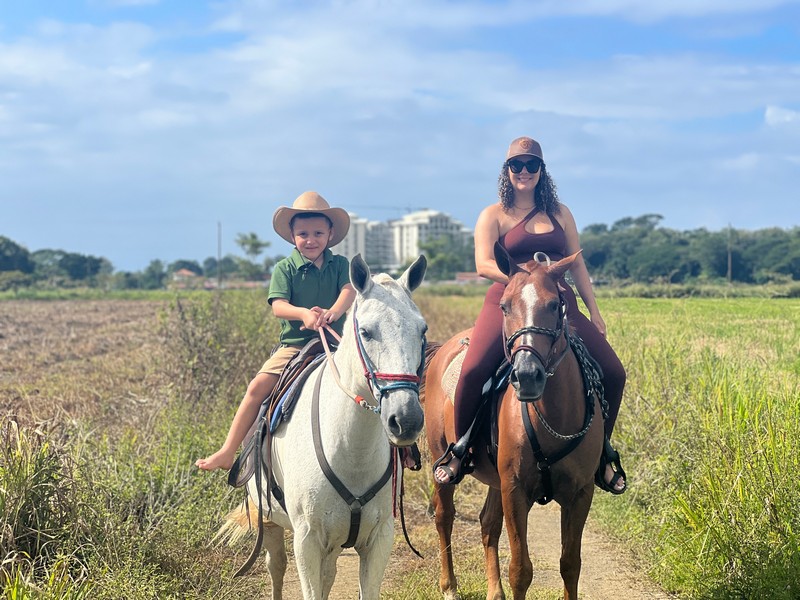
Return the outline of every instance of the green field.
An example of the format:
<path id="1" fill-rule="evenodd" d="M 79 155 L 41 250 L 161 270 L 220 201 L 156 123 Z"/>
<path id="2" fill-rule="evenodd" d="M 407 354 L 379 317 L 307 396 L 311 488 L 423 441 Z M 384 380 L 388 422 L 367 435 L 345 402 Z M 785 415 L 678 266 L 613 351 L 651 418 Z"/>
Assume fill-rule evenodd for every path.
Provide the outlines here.
<path id="1" fill-rule="evenodd" d="M 223 477 L 202 476 L 192 466 L 193 460 L 219 443 L 255 365 L 260 365 L 278 333 L 260 294 L 241 292 L 220 296 L 202 294 L 158 304 L 136 329 L 150 340 L 130 344 L 131 330 L 113 334 L 118 315 L 96 332 L 104 344 L 80 347 L 74 339 L 78 318 L 68 319 L 50 344 L 67 343 L 47 370 L 24 367 L 44 358 L 27 354 L 0 379 L 2 422 L 0 458 L 0 578 L 4 598 L 204 598 L 263 595 L 268 588 L 264 576 L 230 582 L 230 575 L 250 548 L 234 550 L 208 545 L 225 511 L 241 498 L 224 488 Z M 630 491 L 620 498 L 598 493 L 592 514 L 646 565 L 648 574 L 666 590 L 690 598 L 795 598 L 800 596 L 800 352 L 800 300 L 753 298 L 721 299 L 646 299 L 605 297 L 599 300 L 612 341 L 628 371 L 628 384 L 615 435 L 629 478 Z M 430 325 L 429 340 L 441 340 L 473 322 L 482 298 L 425 294 L 416 297 Z M 418 597 L 413 589 L 436 589 L 435 569 L 421 572 L 422 581 L 407 577 L 396 567 L 384 587 L 389 598 Z M 63 405 L 45 425 L 25 418 L 26 410 L 45 405 L 44 398 Z M 36 314 L 32 321 L 45 328 L 77 301 L 53 301 L 51 316 Z M 424 513 L 427 492 L 410 487 L 405 503 Z M 16 302 L 10 318 L 17 319 L 26 311 L 44 310 L 40 302 Z M 465 580 L 467 597 L 481 597 L 481 573 Z M 18 352 L 46 352 L 45 344 L 35 337 Z M 91 303 L 94 312 L 115 301 Z M 0 324 L 8 306 L 0 301 Z"/>

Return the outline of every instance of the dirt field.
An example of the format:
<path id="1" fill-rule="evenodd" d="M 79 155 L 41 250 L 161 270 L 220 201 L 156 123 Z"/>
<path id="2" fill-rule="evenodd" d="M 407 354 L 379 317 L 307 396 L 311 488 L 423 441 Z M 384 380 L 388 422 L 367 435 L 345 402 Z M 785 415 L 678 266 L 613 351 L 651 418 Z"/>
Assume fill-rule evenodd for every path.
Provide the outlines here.
<path id="1" fill-rule="evenodd" d="M 75 418 L 88 419 L 110 427 L 130 422 L 143 408 L 156 402 L 146 391 L 156 387 L 154 364 L 158 357 L 158 342 L 154 334 L 156 318 L 162 303 L 139 301 L 2 301 L 0 308 L 0 416 L 12 415 L 22 423 L 41 422 L 51 423 Z"/>
<path id="2" fill-rule="evenodd" d="M 154 327 L 161 303 L 138 301 L 56 301 L 50 302 L 4 301 L 0 306 L 0 418 L 14 417 L 22 423 L 45 422 L 54 423 L 71 419 L 88 419 L 105 429 L 138 424 L 159 406 L 158 388 L 165 383 L 158 381 L 159 344 Z M 617 547 L 594 526 L 591 520 L 584 537 L 581 595 L 585 599 L 638 598 L 660 599 L 669 597 L 653 587 L 624 549 Z M 552 598 L 558 596 L 561 585 L 558 573 L 559 531 L 557 505 L 533 508 L 529 530 L 535 569 L 531 598 Z M 407 518 L 413 541 L 427 558 L 423 562 L 404 545 L 399 527 L 395 549 L 387 574 L 387 586 L 396 578 L 405 578 L 423 564 L 432 590 L 436 585 L 436 575 L 429 565 L 437 560 L 435 536 L 432 519 L 426 515 L 423 500 L 409 495 L 407 501 Z M 357 598 L 358 565 L 355 553 L 349 550 L 340 559 L 337 581 L 331 596 L 333 600 Z M 480 544 L 477 505 L 465 510 L 456 524 L 455 543 L 474 546 Z M 292 565 L 286 579 L 285 598 L 291 600 L 301 598 L 296 572 Z M 262 561 L 254 576 L 266 577 Z"/>

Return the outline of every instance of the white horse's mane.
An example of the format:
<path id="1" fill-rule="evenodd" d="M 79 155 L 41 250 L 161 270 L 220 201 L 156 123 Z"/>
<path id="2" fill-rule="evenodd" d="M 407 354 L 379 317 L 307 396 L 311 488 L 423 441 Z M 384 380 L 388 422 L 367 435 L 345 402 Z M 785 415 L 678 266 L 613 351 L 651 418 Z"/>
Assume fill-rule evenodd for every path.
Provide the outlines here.
<path id="1" fill-rule="evenodd" d="M 413 307 L 414 311 L 418 310 L 416 306 L 411 299 L 411 292 L 405 287 L 387 273 L 377 273 L 372 276 L 373 282 L 382 288 L 392 296 L 396 300 L 408 307 Z"/>

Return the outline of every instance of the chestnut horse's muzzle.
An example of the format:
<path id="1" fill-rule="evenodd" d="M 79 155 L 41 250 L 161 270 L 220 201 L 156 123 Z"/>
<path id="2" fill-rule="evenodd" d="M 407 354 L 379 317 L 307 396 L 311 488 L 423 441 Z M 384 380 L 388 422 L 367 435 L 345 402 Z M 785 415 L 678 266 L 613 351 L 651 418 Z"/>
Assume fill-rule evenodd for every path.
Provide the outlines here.
<path id="1" fill-rule="evenodd" d="M 540 399 L 543 394 L 547 380 L 547 372 L 536 354 L 530 352 L 525 348 L 521 348 L 515 355 L 509 380 L 519 401 L 530 402 Z"/>

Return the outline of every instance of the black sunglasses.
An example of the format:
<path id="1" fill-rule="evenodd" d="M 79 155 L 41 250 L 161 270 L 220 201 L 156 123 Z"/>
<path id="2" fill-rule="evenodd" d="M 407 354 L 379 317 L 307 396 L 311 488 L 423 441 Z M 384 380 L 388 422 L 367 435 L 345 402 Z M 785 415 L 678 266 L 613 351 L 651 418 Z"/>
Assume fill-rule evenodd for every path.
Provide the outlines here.
<path id="1" fill-rule="evenodd" d="M 506 164 L 514 174 L 520 174 L 524 166 L 531 175 L 537 173 L 543 163 L 542 159 L 538 157 L 534 157 L 525 162 L 515 159 L 508 160 Z"/>

